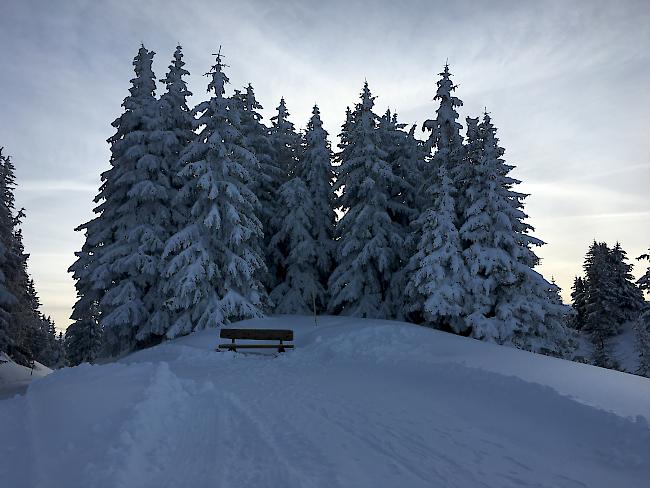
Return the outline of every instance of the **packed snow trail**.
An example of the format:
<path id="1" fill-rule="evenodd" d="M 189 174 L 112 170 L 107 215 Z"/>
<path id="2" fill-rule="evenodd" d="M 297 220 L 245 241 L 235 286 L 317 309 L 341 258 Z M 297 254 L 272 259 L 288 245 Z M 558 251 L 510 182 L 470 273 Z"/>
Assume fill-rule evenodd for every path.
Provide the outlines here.
<path id="1" fill-rule="evenodd" d="M 13 488 L 160 487 L 434 487 L 612 487 L 645 488 L 650 477 L 650 396 L 650 380 L 509 349 L 400 323 L 328 317 L 314 327 L 313 318 L 281 317 L 239 323 L 238 327 L 294 328 L 297 349 L 282 355 L 214 353 L 219 331 L 205 331 L 131 355 L 116 363 L 64 369 L 32 384 L 26 395 L 0 402 L 0 479 Z"/>

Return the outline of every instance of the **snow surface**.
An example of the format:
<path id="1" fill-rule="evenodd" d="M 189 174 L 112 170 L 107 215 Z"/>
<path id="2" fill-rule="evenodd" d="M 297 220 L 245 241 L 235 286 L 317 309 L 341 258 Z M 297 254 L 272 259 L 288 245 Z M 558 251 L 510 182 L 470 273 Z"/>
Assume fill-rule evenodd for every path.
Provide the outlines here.
<path id="1" fill-rule="evenodd" d="M 6 487 L 226 487 L 516 487 L 647 487 L 650 476 L 650 379 L 532 354 L 397 322 L 321 316 L 317 327 L 311 317 L 278 317 L 240 322 L 237 327 L 293 328 L 297 348 L 282 355 L 215 352 L 219 330 L 206 330 L 126 357 L 114 363 L 62 369 L 30 384 L 25 395 L 0 401 L 0 479 Z"/>
<path id="2" fill-rule="evenodd" d="M 4 353 L 0 353 L 0 399 L 11 397 L 25 392 L 29 383 L 34 380 L 51 373 L 51 369 L 35 361 L 33 370 L 13 362 L 10 357 Z"/>

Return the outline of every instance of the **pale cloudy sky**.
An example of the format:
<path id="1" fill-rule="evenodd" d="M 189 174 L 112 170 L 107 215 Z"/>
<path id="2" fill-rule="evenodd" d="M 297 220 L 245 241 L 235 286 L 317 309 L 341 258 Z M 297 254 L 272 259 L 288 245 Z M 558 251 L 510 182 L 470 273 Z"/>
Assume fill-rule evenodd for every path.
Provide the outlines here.
<path id="1" fill-rule="evenodd" d="M 438 73 L 448 58 L 464 106 L 461 115 L 477 115 L 486 107 L 491 113 L 509 161 L 517 166 L 515 176 L 523 180 L 520 190 L 530 193 L 526 208 L 538 236 L 549 243 L 540 250 L 543 274 L 555 277 L 567 296 L 573 276 L 580 271 L 585 250 L 592 240 L 619 241 L 633 258 L 650 247 L 650 54 L 650 1 L 637 1 L 373 1 L 188 1 L 0 0 L 0 44 L 3 58 L 0 73 L 0 144 L 14 157 L 19 185 L 16 200 L 28 210 L 23 234 L 45 313 L 52 314 L 60 328 L 66 327 L 74 297 L 73 283 L 66 271 L 83 239 L 72 228 L 91 217 L 92 200 L 110 156 L 105 140 L 112 134 L 111 121 L 118 116 L 132 76 L 132 60 L 141 42 L 156 52 L 155 71 L 162 78 L 177 42 L 183 43 L 195 102 L 205 97 L 206 73 L 220 44 L 226 56 L 233 88 L 252 82 L 268 116 L 284 95 L 296 126 L 304 127 L 314 101 L 319 103 L 329 134 L 337 135 L 347 105 L 355 103 L 365 77 L 369 82 L 381 112 L 387 107 L 397 110 L 404 122 L 421 124 L 436 108 L 432 101 Z"/>

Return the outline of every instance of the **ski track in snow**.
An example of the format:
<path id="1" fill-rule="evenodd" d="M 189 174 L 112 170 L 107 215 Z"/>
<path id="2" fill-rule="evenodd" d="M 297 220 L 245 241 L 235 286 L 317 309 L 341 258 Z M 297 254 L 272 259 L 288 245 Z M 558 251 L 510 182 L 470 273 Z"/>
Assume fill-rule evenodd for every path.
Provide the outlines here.
<path id="1" fill-rule="evenodd" d="M 311 330 L 297 350 L 280 356 L 212 352 L 215 342 L 211 336 L 198 336 L 142 351 L 113 364 L 65 369 L 33 384 L 25 396 L 0 402 L 0 419 L 12 418 L 0 426 L 0 450 L 0 480 L 10 480 L 9 488 L 169 488 L 182 486 L 231 488 L 452 487 L 646 488 L 650 473 L 650 430 L 643 418 L 635 421 L 585 405 L 538 384 L 465 365 L 452 354 L 424 363 L 412 351 L 420 347 L 405 330 L 396 330 L 392 337 L 386 337 L 386 330 L 363 328 L 328 337 L 328 329 Z"/>

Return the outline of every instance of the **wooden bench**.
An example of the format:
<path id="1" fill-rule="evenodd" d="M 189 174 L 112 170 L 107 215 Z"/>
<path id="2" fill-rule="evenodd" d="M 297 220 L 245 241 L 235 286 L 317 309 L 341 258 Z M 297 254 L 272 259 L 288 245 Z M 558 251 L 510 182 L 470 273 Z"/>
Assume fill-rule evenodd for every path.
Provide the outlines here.
<path id="1" fill-rule="evenodd" d="M 285 352 L 285 348 L 294 348 L 294 344 L 285 344 L 284 341 L 293 341 L 293 330 L 269 329 L 221 329 L 220 334 L 220 338 L 225 339 L 231 339 L 231 343 L 219 344 L 218 349 L 224 349 L 235 352 L 239 349 L 258 348 L 267 348 L 278 349 L 278 352 Z M 234 342 L 237 340 L 270 340 L 279 341 L 279 344 L 243 344 Z"/>

